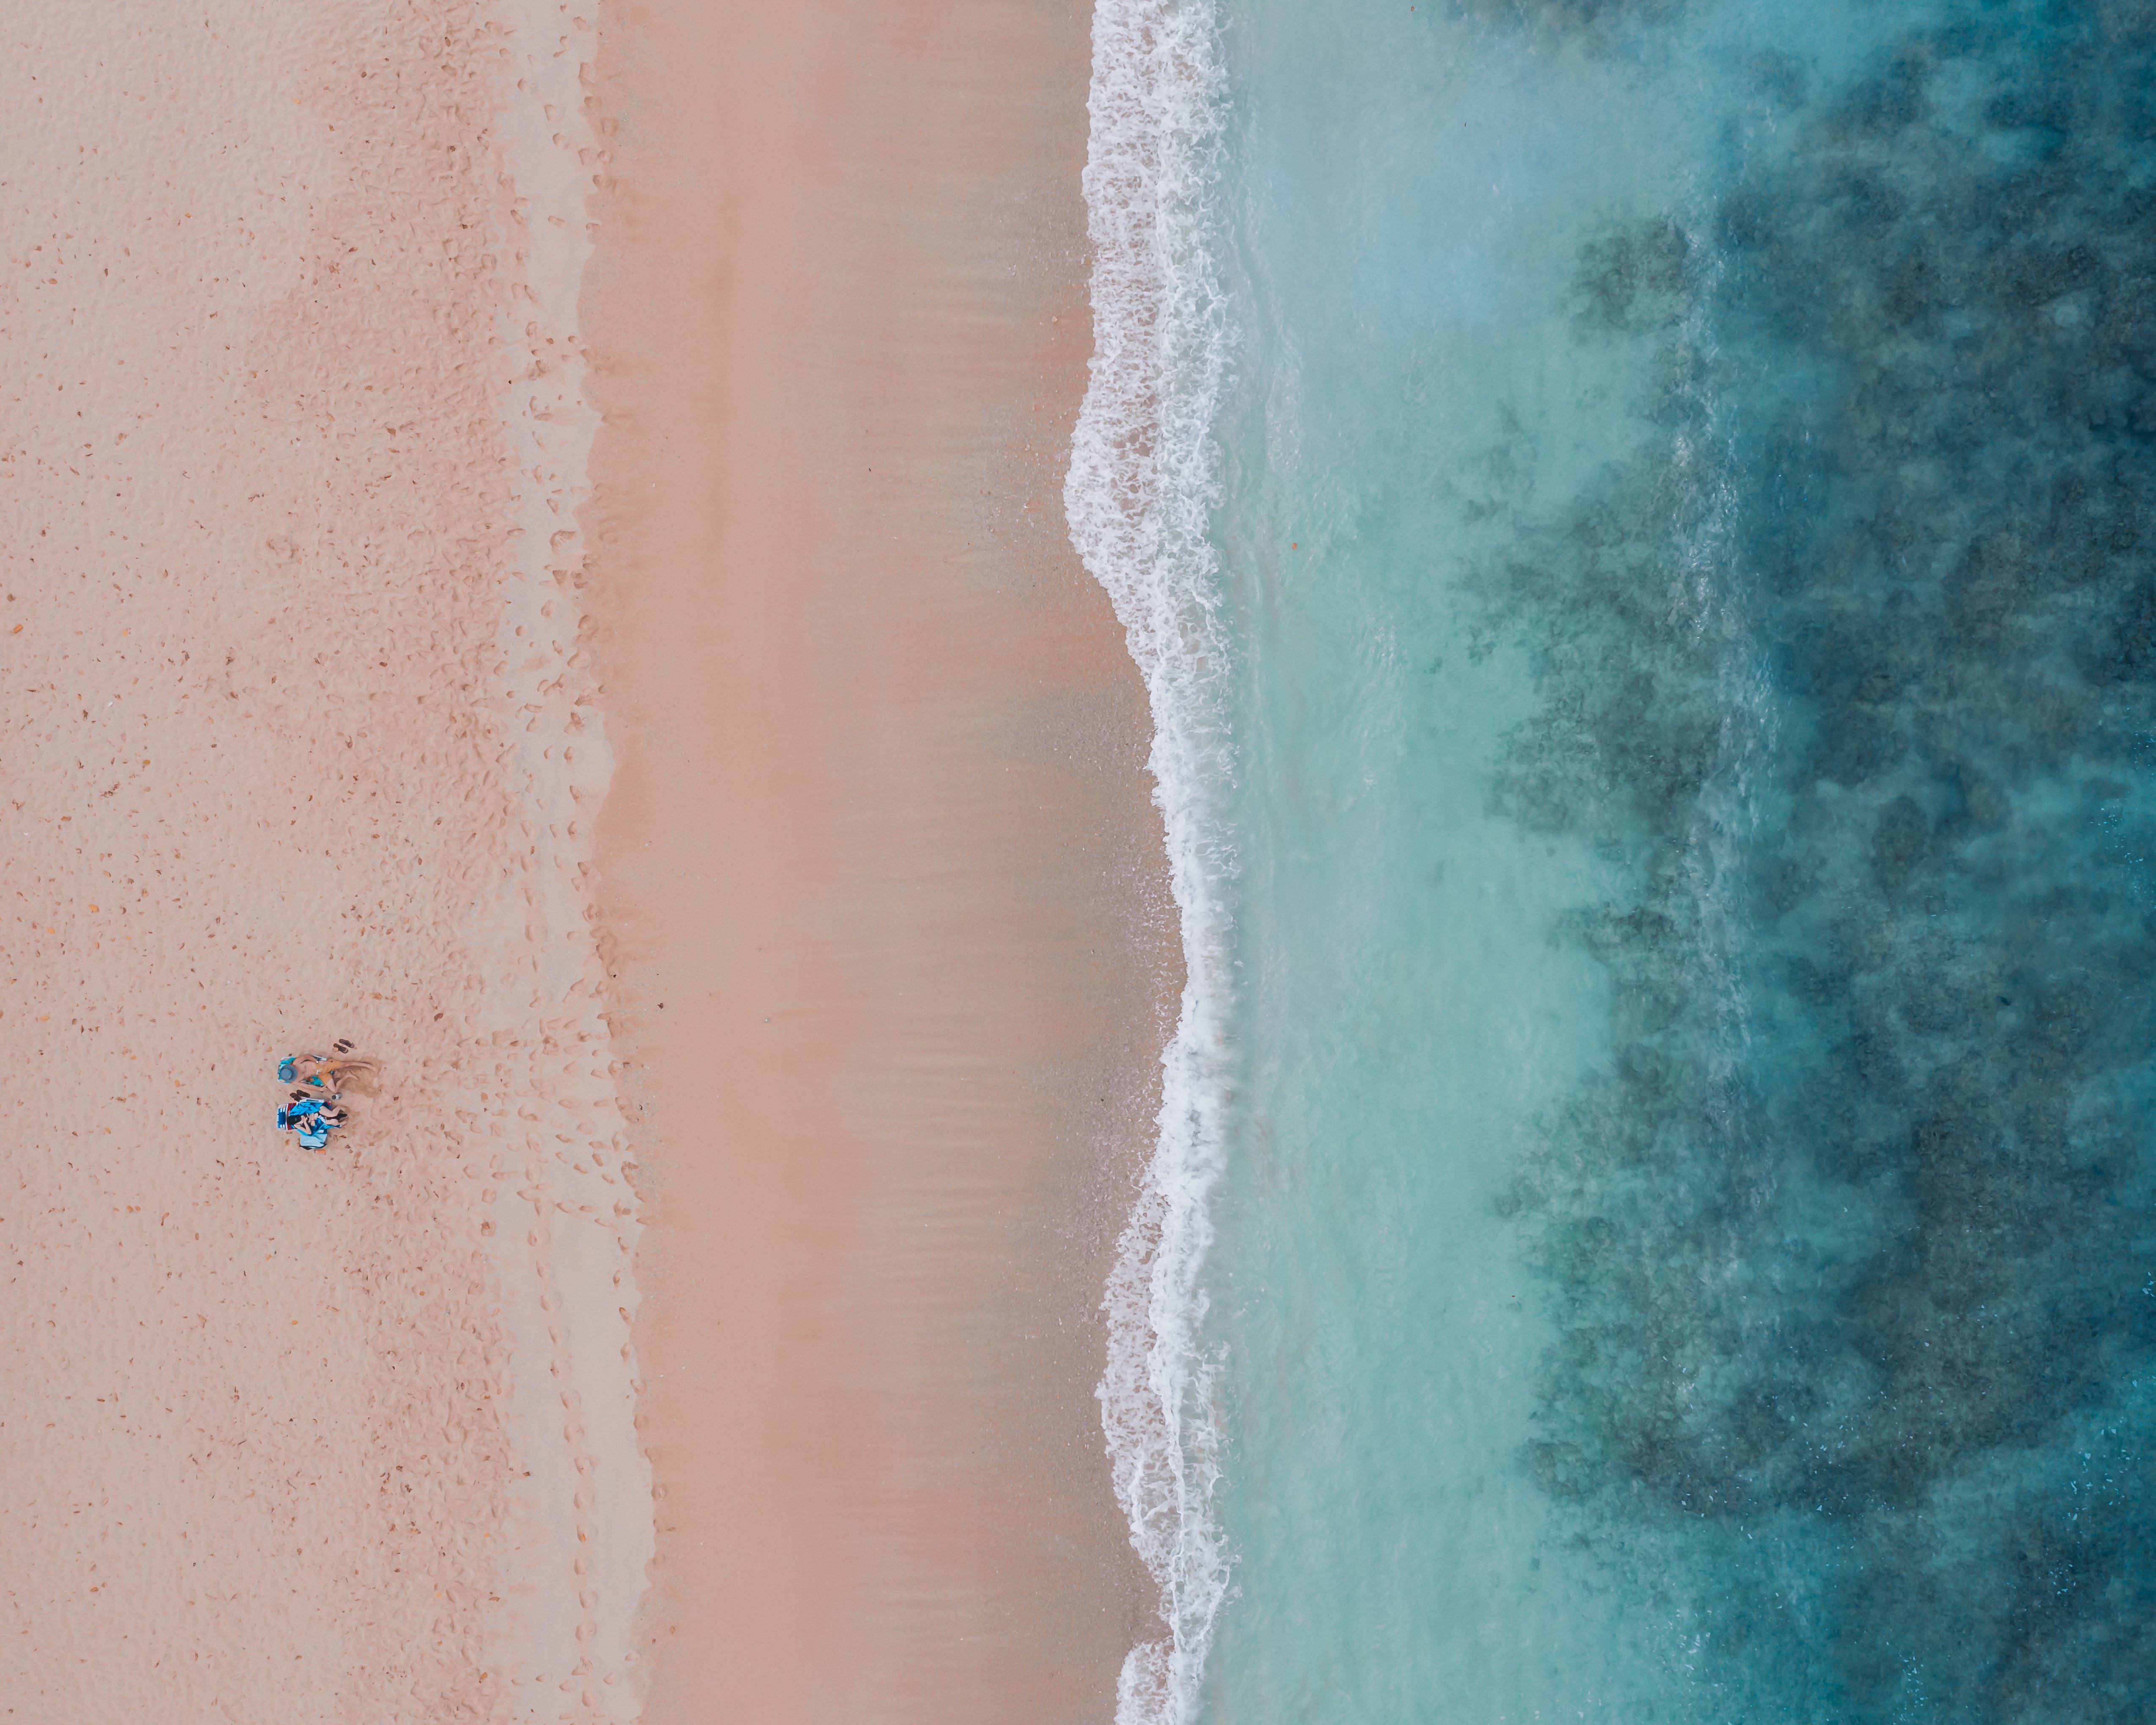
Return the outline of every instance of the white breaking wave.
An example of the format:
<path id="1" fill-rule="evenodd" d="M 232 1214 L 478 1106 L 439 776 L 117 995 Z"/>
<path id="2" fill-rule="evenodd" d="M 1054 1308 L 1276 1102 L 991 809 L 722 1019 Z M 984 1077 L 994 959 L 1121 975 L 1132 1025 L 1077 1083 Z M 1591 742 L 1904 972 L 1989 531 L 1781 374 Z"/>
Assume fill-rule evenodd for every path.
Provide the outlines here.
<path id="1" fill-rule="evenodd" d="M 1206 1300 L 1199 1276 L 1212 1236 L 1209 1198 L 1223 1165 L 1233 858 L 1219 809 L 1232 774 L 1219 562 L 1208 532 L 1219 487 L 1214 428 L 1233 336 L 1214 260 L 1213 195 L 1221 149 L 1222 81 L 1212 0 L 1097 0 L 1093 26 L 1088 161 L 1083 180 L 1091 243 L 1095 349 L 1064 495 L 1072 541 L 1086 567 L 1110 595 L 1148 691 L 1155 731 L 1151 754 L 1188 970 L 1178 1026 L 1165 1052 L 1158 1139 L 1106 1290 L 1109 1358 L 1099 1394 L 1116 1487 L 1137 1550 L 1160 1587 L 1168 1636 L 1132 1650 L 1120 1679 L 1116 1725 L 1183 1725 L 1195 1717 L 1214 1620 L 1228 1591 L 1229 1559 L 1212 1506 L 1221 1452 L 1210 1357 L 1199 1339 Z"/>

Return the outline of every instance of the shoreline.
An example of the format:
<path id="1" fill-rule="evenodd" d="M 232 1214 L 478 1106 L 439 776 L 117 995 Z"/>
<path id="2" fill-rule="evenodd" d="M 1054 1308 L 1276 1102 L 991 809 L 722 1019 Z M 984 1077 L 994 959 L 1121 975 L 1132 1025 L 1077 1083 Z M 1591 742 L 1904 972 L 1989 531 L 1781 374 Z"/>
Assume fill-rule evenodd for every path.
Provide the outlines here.
<path id="1" fill-rule="evenodd" d="M 983 3 L 713 18 L 685 4 L 602 13 L 599 93 L 612 158 L 583 311 L 605 425 L 595 448 L 598 646 L 618 770 L 600 820 L 601 911 L 646 1230 L 639 1255 L 644 1438 L 661 1502 L 645 1626 L 653 1720 L 710 1717 L 712 1699 L 773 1719 L 1106 1719 L 1127 1649 L 1158 1634 L 1156 1599 L 1112 1494 L 1095 1395 L 1106 1354 L 1101 1292 L 1151 1138 L 1180 959 L 1145 764 L 1151 734 L 1143 691 L 1105 596 L 1078 564 L 1061 517 L 1064 468 L 1091 348 L 1081 170 L 1090 54 L 1085 8 Z"/>

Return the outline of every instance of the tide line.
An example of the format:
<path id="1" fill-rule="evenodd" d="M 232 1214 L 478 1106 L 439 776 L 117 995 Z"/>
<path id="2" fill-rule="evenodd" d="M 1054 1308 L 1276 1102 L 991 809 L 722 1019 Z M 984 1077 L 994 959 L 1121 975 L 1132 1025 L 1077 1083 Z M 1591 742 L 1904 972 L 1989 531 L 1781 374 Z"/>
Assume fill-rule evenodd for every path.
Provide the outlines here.
<path id="1" fill-rule="evenodd" d="M 1219 485 L 1213 430 L 1235 335 L 1214 260 L 1213 193 L 1221 150 L 1222 76 L 1210 0 L 1100 0 L 1094 15 L 1088 157 L 1083 183 L 1095 259 L 1091 282 L 1096 346 L 1064 493 L 1072 542 L 1089 572 L 1109 593 L 1147 689 L 1155 730 L 1151 755 L 1187 969 L 1178 1024 L 1165 1051 L 1158 1139 L 1104 1293 L 1109 1358 L 1098 1394 L 1116 1490 L 1136 1548 L 1159 1587 L 1166 1635 L 1132 1649 L 1119 1676 L 1116 1725 L 1180 1725 L 1194 1716 L 1215 1619 L 1229 1592 L 1230 1560 L 1213 1508 L 1222 1449 L 1212 1389 L 1218 1362 L 1203 1344 L 1204 1267 L 1213 1235 L 1210 1199 L 1223 1167 L 1235 852 L 1220 809 L 1233 773 L 1219 561 L 1209 534 Z"/>

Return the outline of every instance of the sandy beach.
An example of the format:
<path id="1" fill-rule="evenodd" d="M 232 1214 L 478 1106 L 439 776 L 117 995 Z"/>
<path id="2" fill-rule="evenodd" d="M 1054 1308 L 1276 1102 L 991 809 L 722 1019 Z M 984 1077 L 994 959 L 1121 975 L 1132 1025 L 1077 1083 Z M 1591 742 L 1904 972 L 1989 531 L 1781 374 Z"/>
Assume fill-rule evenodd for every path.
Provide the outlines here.
<path id="1" fill-rule="evenodd" d="M 1086 10 L 1054 3 L 775 8 L 216 1 L 26 15 L 10 33 L 29 92 L 5 121 L 5 598 L 0 604 L 9 904 L 0 979 L 0 1232 L 16 1320 L 0 1360 L 0 1533 L 8 1544 L 0 1717 L 103 1724 L 141 1715 L 244 1721 L 1101 1719 L 1155 1604 L 1108 1487 L 1097 1409 L 1101 1284 L 1148 1131 L 1177 963 L 1145 764 L 1145 700 L 1107 605 L 1070 552 L 1059 494 L 1089 345 L 1082 213 Z M 347 1037 L 381 1066 L 320 1154 L 274 1128 L 277 1059 Z"/>
<path id="2" fill-rule="evenodd" d="M 551 7 L 488 19 L 354 1 L 326 7 L 102 8 L 18 20 L 15 40 L 33 99 L 11 110 L 8 186 L 5 711 L 8 787 L 4 1221 L 12 1306 L 0 1455 L 8 1604 L 0 1704 L 25 1720 L 247 1719 L 622 1718 L 634 1710 L 628 1630 L 651 1547 L 648 1475 L 634 1445 L 627 1337 L 634 1230 L 590 915 L 589 825 L 608 762 L 578 648 L 576 517 L 588 416 L 569 372 L 578 259 L 529 232 L 568 233 L 590 167 L 533 123 L 597 45 Z M 381 1065 L 321 1154 L 274 1130 L 277 1059 L 345 1036 Z"/>
<path id="3" fill-rule="evenodd" d="M 622 764 L 601 819 L 601 895 L 649 1227 L 638 1350 L 649 1363 L 645 1440 L 661 1491 L 652 1719 L 1103 1720 L 1113 1714 L 1116 1671 L 1154 1608 L 1110 1490 L 1093 1391 L 1102 1366 L 1099 1292 L 1149 1132 L 1176 952 L 1145 766 L 1145 698 L 1109 608 L 1070 549 L 1060 492 L 1090 343 L 1082 211 L 1087 9 L 984 0 L 960 7 L 637 8 L 602 49 L 602 99 L 620 120 L 585 313 L 605 425 L 596 449 L 606 699 Z"/>

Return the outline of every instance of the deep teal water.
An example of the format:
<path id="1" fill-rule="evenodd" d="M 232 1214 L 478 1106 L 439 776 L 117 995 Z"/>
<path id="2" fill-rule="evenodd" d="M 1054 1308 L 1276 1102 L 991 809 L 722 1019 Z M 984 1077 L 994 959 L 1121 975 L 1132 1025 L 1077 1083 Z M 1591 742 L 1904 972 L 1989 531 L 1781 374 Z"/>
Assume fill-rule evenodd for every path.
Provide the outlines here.
<path id="1" fill-rule="evenodd" d="M 1202 1404 L 1172 1416 L 1219 1441 L 1182 1512 L 1216 1530 L 1232 1564 L 1188 1712 L 1224 1721 L 2125 1721 L 2156 1717 L 2156 7 L 2129 4 L 1228 2 L 1216 16 L 1218 148 L 1197 192 L 1229 336 L 1212 421 L 1212 649 L 1226 734 L 1204 813 L 1219 826 L 1223 1125 L 1194 1294 Z"/>

